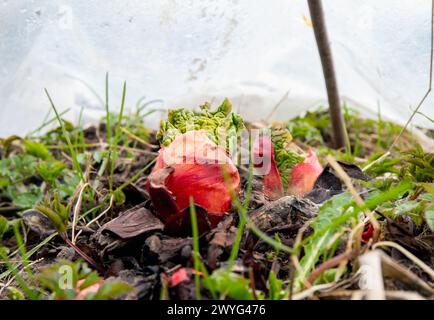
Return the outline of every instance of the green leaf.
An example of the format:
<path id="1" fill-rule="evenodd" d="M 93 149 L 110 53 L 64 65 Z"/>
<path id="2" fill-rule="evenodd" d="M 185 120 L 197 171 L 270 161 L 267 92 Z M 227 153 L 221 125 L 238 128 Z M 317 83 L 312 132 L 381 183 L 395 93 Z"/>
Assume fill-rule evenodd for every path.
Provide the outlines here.
<path id="1" fill-rule="evenodd" d="M 125 203 L 126 197 L 123 191 L 119 190 L 115 190 L 113 193 L 115 201 L 117 205 L 123 205 L 121 204 Z"/>
<path id="2" fill-rule="evenodd" d="M 338 268 L 332 268 L 325 271 L 318 277 L 314 283 L 315 285 L 317 284 L 326 283 L 330 283 L 334 281 L 338 270 Z M 344 272 L 344 273 L 348 271 L 346 266 Z"/>
<path id="3" fill-rule="evenodd" d="M 7 257 L 9 255 L 10 249 L 6 247 L 2 246 L 0 246 L 0 256 L 3 256 L 1 257 L 5 256 Z"/>
<path id="4" fill-rule="evenodd" d="M 51 154 L 44 144 L 42 143 L 37 142 L 29 140 L 24 140 L 24 145 L 26 153 L 34 156 L 41 159 L 46 160 L 50 158 L 51 158 Z"/>
<path id="5" fill-rule="evenodd" d="M 100 281 L 100 277 L 99 277 L 97 272 L 94 271 L 88 274 L 86 272 L 86 276 L 84 280 L 79 287 L 80 290 L 82 290 L 91 286 L 94 284 L 98 283 Z"/>
<path id="6" fill-rule="evenodd" d="M 406 214 L 413 211 L 419 207 L 420 205 L 420 203 L 416 201 L 412 200 L 408 201 L 406 201 L 397 205 L 396 204 L 395 211 L 397 215 L 401 215 Z"/>
<path id="7" fill-rule="evenodd" d="M 226 296 L 233 299 L 240 300 L 253 300 L 254 296 L 252 290 L 249 285 L 249 280 L 238 274 L 229 271 L 225 269 L 217 269 L 203 282 L 204 286 L 209 290 L 213 289 L 221 295 Z M 257 297 L 264 297 L 257 289 Z"/>
<path id="8" fill-rule="evenodd" d="M 1 216 L 0 217 L 0 240 L 2 239 L 3 235 L 7 232 L 8 228 L 8 221 L 5 217 Z"/>
<path id="9" fill-rule="evenodd" d="M 4 188 L 10 185 L 10 183 L 9 179 L 0 177 L 0 188 Z"/>
<path id="10" fill-rule="evenodd" d="M 13 200 L 14 205 L 15 205 L 23 209 L 25 209 L 33 207 L 36 203 L 40 201 L 42 197 L 41 193 L 36 194 L 32 192 L 25 192 L 20 194 L 19 194 L 14 197 Z"/>
<path id="11" fill-rule="evenodd" d="M 53 199 L 50 199 L 48 194 L 43 201 L 35 206 L 35 209 L 47 217 L 52 223 L 58 232 L 61 233 L 65 232 L 67 228 L 71 206 L 71 203 L 66 206 L 61 203 L 61 199 L 60 195 L 57 191 L 53 196 Z"/>
<path id="12" fill-rule="evenodd" d="M 93 158 L 96 163 L 100 163 L 104 158 L 108 156 L 108 152 L 106 151 L 98 151 L 94 152 L 92 156 Z"/>
<path id="13" fill-rule="evenodd" d="M 426 210 L 425 215 L 427 223 L 431 230 L 434 231 L 434 205 L 430 205 Z"/>
<path id="14" fill-rule="evenodd" d="M 91 299 L 94 300 L 107 300 L 116 298 L 121 296 L 133 290 L 132 286 L 124 282 L 116 281 L 106 281 L 100 288 L 98 291 L 95 295 L 89 293 L 86 297 L 87 300 Z"/>
<path id="15" fill-rule="evenodd" d="M 434 183 L 421 183 L 421 186 L 428 192 L 432 194 L 434 194 Z"/>
<path id="16" fill-rule="evenodd" d="M 297 272 L 295 280 L 295 288 L 298 289 L 302 286 L 302 282 L 312 270 L 319 259 L 326 251 L 330 241 L 335 234 L 347 221 L 353 215 L 350 215 L 345 219 L 337 224 L 334 219 L 341 217 L 345 213 L 352 201 L 352 197 L 350 193 L 342 193 L 331 198 L 320 207 L 317 217 L 312 221 L 312 225 L 314 232 L 308 239 L 308 240 L 304 247 L 304 255 L 300 262 L 301 268 L 301 272 Z"/>
<path id="17" fill-rule="evenodd" d="M 422 200 L 430 202 L 434 202 L 434 194 L 432 193 L 426 193 L 421 195 L 420 194 L 419 199 Z"/>
<path id="18" fill-rule="evenodd" d="M 323 139 L 320 131 L 309 123 L 303 119 L 296 119 L 292 120 L 287 123 L 287 127 L 290 131 L 293 137 L 297 139 L 301 139 L 302 141 L 309 142 L 316 141 L 322 143 Z"/>
<path id="19" fill-rule="evenodd" d="M 283 290 L 282 289 L 283 285 L 283 281 L 277 278 L 276 273 L 275 275 L 274 271 L 270 271 L 269 277 L 268 279 L 269 295 L 269 299 L 272 300 L 279 300 L 283 299 L 286 294 L 287 293 Z"/>
<path id="20" fill-rule="evenodd" d="M 389 187 L 387 190 L 383 191 L 378 190 L 370 193 L 367 197 L 365 201 L 366 206 L 371 210 L 374 210 L 377 206 L 385 203 L 389 201 L 398 199 L 408 192 L 412 191 L 414 189 L 414 185 L 412 182 L 404 180 L 396 185 Z"/>
<path id="21" fill-rule="evenodd" d="M 7 295 L 10 300 L 25 300 L 25 296 L 24 296 L 23 292 L 15 287 L 10 286 L 6 288 L 9 290 Z"/>
<path id="22" fill-rule="evenodd" d="M 59 161 L 55 161 L 51 162 L 40 162 L 36 165 L 35 169 L 37 174 L 45 181 L 50 182 L 52 182 L 60 176 L 65 168 L 65 164 Z"/>
<path id="23" fill-rule="evenodd" d="M 349 193 L 342 193 L 333 197 L 327 201 L 321 206 L 319 210 L 318 215 L 312 222 L 312 227 L 313 225 L 314 230 L 319 230 L 323 228 L 326 228 L 330 226 L 333 219 L 341 215 L 352 201 L 352 195 Z M 315 238 L 315 233 L 312 237 Z"/>

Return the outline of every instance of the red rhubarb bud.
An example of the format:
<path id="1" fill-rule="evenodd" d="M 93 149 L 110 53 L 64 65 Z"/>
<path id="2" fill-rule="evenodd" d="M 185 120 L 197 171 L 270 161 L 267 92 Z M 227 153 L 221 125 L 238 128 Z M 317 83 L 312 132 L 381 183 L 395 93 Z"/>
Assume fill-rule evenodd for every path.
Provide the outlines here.
<path id="1" fill-rule="evenodd" d="M 151 199 L 158 215 L 165 223 L 166 231 L 177 232 L 189 224 L 189 202 L 191 196 L 196 206 L 200 208 L 198 217 L 199 229 L 203 231 L 209 221 L 209 227 L 215 227 L 223 218 L 231 205 L 231 192 L 238 190 L 240 183 L 240 177 L 237 169 L 223 147 L 217 145 L 208 137 L 208 133 L 203 130 L 193 130 L 178 136 L 166 147 L 162 147 L 157 158 L 155 166 L 149 177 L 149 191 Z M 225 181 L 224 172 L 225 169 L 229 178 L 229 182 Z"/>
<path id="2" fill-rule="evenodd" d="M 266 197 L 272 200 L 282 197 L 283 193 L 283 187 L 281 177 L 275 160 L 273 144 L 271 140 L 268 136 L 260 136 L 256 142 L 253 149 L 254 165 L 256 169 L 260 169 L 259 173 L 260 172 L 264 174 L 263 183 L 263 191 Z"/>
<path id="3" fill-rule="evenodd" d="M 374 233 L 374 228 L 373 226 L 369 221 L 365 226 L 364 230 L 361 237 L 363 243 L 368 243 L 371 238 L 373 237 Z"/>
<path id="4" fill-rule="evenodd" d="M 323 170 L 321 164 L 319 163 L 317 155 L 309 147 L 308 154 L 303 163 L 300 163 L 294 166 L 291 172 L 291 176 L 288 187 L 288 195 L 302 196 L 311 191 L 313 188 L 316 180 Z"/>

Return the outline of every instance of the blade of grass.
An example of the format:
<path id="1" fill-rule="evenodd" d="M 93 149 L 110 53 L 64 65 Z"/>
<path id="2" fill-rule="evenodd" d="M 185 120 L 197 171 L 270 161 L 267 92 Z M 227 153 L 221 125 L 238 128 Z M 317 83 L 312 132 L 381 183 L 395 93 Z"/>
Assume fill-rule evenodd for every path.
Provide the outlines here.
<path id="1" fill-rule="evenodd" d="M 382 119 L 381 108 L 380 103 L 378 103 L 378 113 L 377 132 L 377 146 L 381 147 L 383 142 L 382 140 L 383 134 L 383 130 L 384 124 Z"/>
<path id="2" fill-rule="evenodd" d="M 109 102 L 109 74 L 107 71 L 105 81 L 105 101 L 106 121 L 107 142 L 108 143 L 111 147 L 112 133 L 111 123 L 110 119 Z M 110 148 L 110 149 L 107 156 L 109 163 L 111 159 L 111 155 L 112 151 L 110 146 Z M 112 182 L 113 181 L 109 180 L 109 187 L 110 193 L 112 190 Z"/>
<path id="3" fill-rule="evenodd" d="M 140 107 L 142 103 L 146 98 L 146 96 L 142 96 L 137 100 L 135 108 L 136 110 L 136 115 L 138 116 L 140 112 Z"/>
<path id="4" fill-rule="evenodd" d="M 32 290 L 30 288 L 24 280 L 19 274 L 17 270 L 18 267 L 14 267 L 7 256 L 4 251 L 0 248 L 0 257 L 3 261 L 3 262 L 11 273 L 12 273 L 15 279 L 22 290 L 31 300 L 37 300 L 38 298 L 37 294 Z"/>
<path id="5" fill-rule="evenodd" d="M 143 169 L 139 170 L 136 174 L 122 184 L 122 185 L 115 189 L 113 193 L 116 193 L 120 191 L 127 186 L 132 183 L 136 180 L 143 175 L 143 173 L 147 171 L 156 161 L 156 159 L 154 159 L 146 165 Z"/>
<path id="6" fill-rule="evenodd" d="M 43 241 L 27 252 L 26 257 L 26 259 L 28 259 L 39 250 L 43 246 L 53 239 L 56 235 L 57 237 L 57 232 L 52 234 L 43 240 Z M 0 274 L 0 280 L 1 280 L 6 277 L 11 273 L 13 273 L 13 270 L 17 270 L 21 264 L 22 263 L 18 263 L 11 269 L 8 270 Z"/>
<path id="7" fill-rule="evenodd" d="M 112 190 L 113 184 L 113 178 L 117 156 L 117 146 L 121 129 L 121 124 L 123 116 L 124 105 L 125 101 L 126 87 L 126 82 L 124 82 L 123 86 L 121 103 L 119 116 L 117 126 L 116 128 L 114 141 L 111 143 L 109 142 L 111 146 L 111 152 L 110 152 L 112 156 L 111 167 L 109 179 L 109 186 L 110 190 Z"/>
<path id="8" fill-rule="evenodd" d="M 85 107 L 81 107 L 80 110 L 77 126 L 76 126 L 74 134 L 74 146 L 76 146 L 80 143 L 81 144 L 85 144 L 84 137 L 84 135 L 82 127 L 82 119 L 84 108 Z M 76 148 L 78 149 L 77 146 Z"/>
<path id="9" fill-rule="evenodd" d="M 201 299 L 200 290 L 200 282 L 199 275 L 198 273 L 200 268 L 199 247 L 199 234 L 198 229 L 196 212 L 194 204 L 194 201 L 192 197 L 190 197 L 190 211 L 192 231 L 193 241 L 193 254 L 195 274 L 194 276 L 195 278 L 195 287 L 196 299 L 199 300 Z"/>
<path id="10" fill-rule="evenodd" d="M 33 273 L 30 268 L 24 243 L 21 235 L 19 229 L 19 221 L 16 221 L 13 225 L 13 229 L 16 240 L 18 245 L 18 249 L 20 253 L 23 263 L 25 269 L 29 277 L 29 278 L 33 279 L 34 277 Z"/>
<path id="11" fill-rule="evenodd" d="M 270 237 L 264 232 L 257 227 L 250 219 L 247 214 L 247 210 L 248 206 L 244 207 L 240 202 L 234 191 L 235 190 L 231 190 L 232 201 L 240 216 L 241 216 L 245 219 L 246 225 L 250 230 L 254 234 L 259 238 L 272 247 L 276 250 L 279 250 L 286 253 L 291 254 L 294 252 L 294 249 L 287 246 L 281 243 Z M 223 170 L 224 179 L 229 189 L 231 184 L 231 179 L 229 176 L 228 171 L 224 165 Z"/>
<path id="12" fill-rule="evenodd" d="M 244 232 L 244 228 L 246 224 L 246 222 L 245 215 L 240 214 L 242 215 L 239 215 L 239 222 L 236 235 L 232 249 L 230 255 L 227 268 L 228 268 L 229 273 L 232 269 L 238 254 L 241 240 Z"/>
<path id="13" fill-rule="evenodd" d="M 31 136 L 39 132 L 44 128 L 57 120 L 57 117 L 55 116 L 49 120 L 44 120 L 42 124 L 37 128 L 26 135 L 27 136 Z M 71 108 L 68 108 L 58 114 L 60 115 L 58 116 L 62 116 L 71 110 Z"/>
<path id="14" fill-rule="evenodd" d="M 246 220 L 244 215 L 239 215 L 239 224 L 237 230 L 236 237 L 230 255 L 228 263 L 228 271 L 232 270 L 234 263 L 238 255 L 240 244 L 244 231 Z M 243 210 L 247 211 L 250 203 L 253 181 L 253 162 L 250 156 L 249 167 L 249 174 L 247 184 L 247 188 L 246 197 L 243 204 Z M 251 142 L 249 145 L 249 153 L 251 156 Z"/>
<path id="15" fill-rule="evenodd" d="M 140 115 L 143 110 L 148 106 L 152 104 L 160 102 L 161 103 L 165 102 L 164 101 L 160 99 L 156 99 L 148 101 L 143 104 L 142 103 L 139 107 L 138 105 L 136 113 L 138 115 Z"/>
<path id="16" fill-rule="evenodd" d="M 98 94 L 97 90 L 92 87 L 91 84 L 88 83 L 82 79 L 72 76 L 67 76 L 79 82 L 85 86 L 97 99 L 101 107 L 104 105 L 104 102 L 100 95 Z M 93 107 L 91 107 L 96 109 L 97 108 L 99 109 L 99 107 Z"/>
<path id="17" fill-rule="evenodd" d="M 75 170 L 79 176 L 82 181 L 84 181 L 84 177 L 83 172 L 77 158 L 77 154 L 75 149 L 72 145 L 70 138 L 67 132 L 64 124 L 53 102 L 53 101 L 46 88 L 44 88 L 45 92 L 54 111 L 56 115 L 58 121 L 61 127 L 63 135 L 68 145 L 71 156 L 73 161 L 73 165 Z"/>
<path id="18" fill-rule="evenodd" d="M 425 114 L 419 111 L 418 110 L 417 114 L 421 115 L 427 119 L 429 121 L 433 123 L 434 123 L 434 119 L 432 118 L 431 118 Z"/>

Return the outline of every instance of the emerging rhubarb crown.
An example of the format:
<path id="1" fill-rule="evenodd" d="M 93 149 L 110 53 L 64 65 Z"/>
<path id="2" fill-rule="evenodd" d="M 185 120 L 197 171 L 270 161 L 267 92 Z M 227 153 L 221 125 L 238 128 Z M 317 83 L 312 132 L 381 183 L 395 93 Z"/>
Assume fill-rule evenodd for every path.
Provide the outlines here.
<path id="1" fill-rule="evenodd" d="M 316 180 L 323 170 L 315 153 L 310 148 L 305 159 L 294 150 L 291 145 L 292 137 L 288 129 L 281 123 L 277 122 L 272 124 L 267 134 L 262 134 L 256 142 L 254 150 L 254 157 L 259 157 L 268 162 L 270 167 L 264 176 L 263 183 L 263 191 L 266 197 L 272 200 L 277 199 L 286 194 L 299 196 L 303 196 L 312 190 Z M 287 189 L 286 193 L 283 190 Z"/>
<path id="2" fill-rule="evenodd" d="M 157 213 L 165 223 L 166 230 L 173 232 L 182 231 L 190 222 L 189 211 L 190 196 L 196 205 L 206 212 L 199 217 L 199 228 L 203 231 L 216 226 L 230 208 L 231 204 L 231 194 L 239 189 L 240 177 L 237 169 L 224 146 L 228 146 L 237 135 L 240 129 L 244 127 L 241 117 L 231 112 L 231 104 L 226 98 L 214 113 L 209 110 L 209 105 L 202 106 L 200 112 L 194 112 L 183 109 L 170 110 L 168 120 L 161 122 L 160 130 L 157 136 L 162 146 L 153 169 L 149 177 L 149 193 Z M 224 179 L 226 174 L 229 179 Z M 220 140 L 224 138 L 224 144 Z"/>
<path id="3" fill-rule="evenodd" d="M 242 118 L 233 112 L 230 102 L 226 99 L 214 112 L 210 110 L 209 104 L 202 105 L 200 111 L 189 111 L 183 108 L 170 110 L 167 121 L 162 121 L 157 137 L 162 145 L 154 167 L 148 179 L 149 194 L 157 214 L 165 223 L 166 230 L 175 233 L 189 228 L 190 219 L 189 212 L 190 198 L 194 201 L 199 213 L 198 219 L 199 229 L 203 232 L 217 225 L 223 218 L 231 206 L 232 194 L 238 190 L 240 185 L 240 178 L 238 170 L 231 158 L 230 152 L 237 142 L 244 125 Z M 287 127 L 282 123 L 275 122 L 253 143 L 253 159 L 256 167 L 262 166 L 267 168 L 263 173 L 263 191 L 266 197 L 272 200 L 287 194 L 302 196 L 311 190 L 322 169 L 317 157 L 310 148 L 306 159 L 299 155 L 292 141 L 292 137 Z"/>

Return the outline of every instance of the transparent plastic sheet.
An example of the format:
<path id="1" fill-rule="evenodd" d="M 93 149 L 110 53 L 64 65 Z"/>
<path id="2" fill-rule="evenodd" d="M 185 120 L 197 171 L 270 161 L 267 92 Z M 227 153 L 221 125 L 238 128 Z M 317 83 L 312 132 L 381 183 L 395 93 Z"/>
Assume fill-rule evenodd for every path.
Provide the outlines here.
<path id="1" fill-rule="evenodd" d="M 110 74 L 110 103 L 112 110 L 118 109 L 123 81 L 127 81 L 126 109 L 134 110 L 137 100 L 144 96 L 146 100 L 163 99 L 148 108 L 164 108 L 178 106 L 195 107 L 208 100 L 215 105 L 228 96 L 235 108 L 250 121 L 267 117 L 280 99 L 289 93 L 272 115 L 272 119 L 287 119 L 303 111 L 326 103 L 326 93 L 306 0 L 292 0 L 254 1 L 250 0 L 190 1 L 183 0 L 105 1 L 0 0 L 0 136 L 11 134 L 25 134 L 41 124 L 50 107 L 42 88 L 47 88 L 59 110 L 72 108 L 65 117 L 76 122 L 82 106 L 85 122 L 95 121 L 103 117 L 104 78 L 107 70 Z M 367 0 L 363 1 L 325 0 L 324 5 L 341 95 L 347 103 L 367 116 L 376 117 L 379 109 L 383 118 L 404 123 L 427 88 L 430 52 L 431 0 Z M 429 117 L 434 118 L 434 96 L 430 95 L 421 111 Z M 147 126 L 156 127 L 164 114 L 163 110 L 147 117 Z M 418 114 L 412 124 L 432 128 L 433 124 Z"/>

